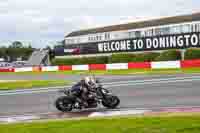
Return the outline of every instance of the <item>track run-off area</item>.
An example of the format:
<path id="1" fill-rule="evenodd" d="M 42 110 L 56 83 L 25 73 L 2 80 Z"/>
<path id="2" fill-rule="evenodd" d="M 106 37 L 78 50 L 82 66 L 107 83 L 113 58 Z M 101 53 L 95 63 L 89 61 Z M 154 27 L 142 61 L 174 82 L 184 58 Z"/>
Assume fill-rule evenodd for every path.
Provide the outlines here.
<path id="1" fill-rule="evenodd" d="M 110 90 L 120 98 L 121 103 L 118 109 L 114 110 L 116 115 L 119 114 L 130 114 L 135 113 L 135 114 L 147 111 L 148 110 L 154 110 L 182 108 L 192 109 L 200 107 L 200 74 L 187 75 L 185 74 L 178 74 L 174 75 L 149 75 L 147 76 L 143 75 L 106 76 L 96 76 L 101 79 L 103 85 Z M 112 115 L 109 111 L 101 107 L 98 109 L 91 110 L 87 110 L 82 112 L 70 113 L 59 113 L 54 106 L 54 101 L 63 94 L 58 93 L 59 88 L 60 89 L 64 87 L 56 87 L 52 88 L 41 88 L 29 90 L 3 91 L 0 92 L 0 121 L 5 118 L 9 121 L 8 116 L 28 116 L 33 120 L 36 116 L 40 116 L 52 118 L 57 118 L 57 116 L 64 117 L 89 116 L 100 116 L 102 112 L 108 111 L 105 115 Z M 81 79 L 82 76 L 56 75 L 51 74 L 49 75 L 38 76 L 36 75 L 32 76 L 24 75 L 6 77 L 12 80 L 20 80 L 23 78 L 28 80 L 41 79 L 61 79 L 65 78 L 66 80 L 70 79 L 72 82 L 76 82 Z M 0 75 L 0 79 L 3 79 L 3 75 Z M 71 86 L 65 86 L 68 88 Z"/>

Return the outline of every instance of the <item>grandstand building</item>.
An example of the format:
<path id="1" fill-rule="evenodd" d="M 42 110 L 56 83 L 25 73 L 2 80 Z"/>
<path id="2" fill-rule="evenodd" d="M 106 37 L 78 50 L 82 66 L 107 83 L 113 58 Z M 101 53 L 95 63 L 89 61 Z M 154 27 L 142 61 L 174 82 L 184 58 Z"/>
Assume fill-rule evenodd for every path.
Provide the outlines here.
<path id="1" fill-rule="evenodd" d="M 183 49 L 191 47 L 200 47 L 200 13 L 194 13 L 189 15 L 178 16 L 168 17 L 150 20 L 129 23 L 96 28 L 77 31 L 75 31 L 65 36 L 65 47 L 63 51 L 63 54 L 71 53 L 76 54 L 88 54 L 122 52 L 147 51 L 157 50 L 176 49 Z"/>

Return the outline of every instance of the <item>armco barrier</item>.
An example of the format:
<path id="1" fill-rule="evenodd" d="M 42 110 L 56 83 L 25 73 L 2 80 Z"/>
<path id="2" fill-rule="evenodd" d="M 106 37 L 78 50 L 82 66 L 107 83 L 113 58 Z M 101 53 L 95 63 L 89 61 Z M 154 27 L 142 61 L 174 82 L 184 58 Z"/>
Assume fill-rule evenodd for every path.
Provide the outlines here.
<path id="1" fill-rule="evenodd" d="M 33 67 L 27 67 L 25 68 L 16 68 L 15 67 L 14 72 L 32 72 L 33 71 Z"/>
<path id="2" fill-rule="evenodd" d="M 124 69 L 128 69 L 128 63 L 115 63 L 113 64 L 106 64 L 106 70 L 111 70 Z"/>
<path id="3" fill-rule="evenodd" d="M 59 69 L 59 67 L 57 66 L 49 66 L 45 67 L 42 67 L 41 70 L 44 71 L 58 71 Z"/>
<path id="4" fill-rule="evenodd" d="M 128 69 L 142 69 L 149 68 L 150 70 L 151 66 L 151 63 L 149 62 L 139 62 L 133 63 L 135 62 L 132 62 L 128 63 Z"/>
<path id="5" fill-rule="evenodd" d="M 35 72 L 50 71 L 63 71 L 82 70 L 108 70 L 127 69 L 158 69 L 177 68 L 185 68 L 200 67 L 200 59 L 196 59 L 198 60 L 194 60 L 176 61 L 170 61 L 152 62 L 137 62 L 123 63 L 105 64 L 98 64 L 74 65 L 70 66 L 68 65 L 60 66 L 56 66 L 34 67 L 16 68 L 0 68 L 0 72 L 27 72 L 31 71 Z"/>
<path id="6" fill-rule="evenodd" d="M 163 61 L 161 62 L 151 62 L 151 68 L 154 69 L 160 69 L 175 68 L 181 68 L 181 66 L 180 61 Z"/>
<path id="7" fill-rule="evenodd" d="M 72 65 L 72 70 L 89 70 L 89 66 L 87 65 Z"/>
<path id="8" fill-rule="evenodd" d="M 89 70 L 106 70 L 106 64 L 90 64 L 89 66 Z"/>
<path id="9" fill-rule="evenodd" d="M 200 59 L 196 59 L 198 60 L 189 60 L 181 61 L 181 68 L 185 68 L 196 67 L 200 67 Z"/>
<path id="10" fill-rule="evenodd" d="M 68 71 L 72 70 L 72 66 L 68 66 L 64 65 L 66 66 L 59 66 L 59 71 Z"/>
<path id="11" fill-rule="evenodd" d="M 36 66 L 34 67 L 33 68 L 33 72 L 41 72 L 42 71 L 41 67 Z"/>

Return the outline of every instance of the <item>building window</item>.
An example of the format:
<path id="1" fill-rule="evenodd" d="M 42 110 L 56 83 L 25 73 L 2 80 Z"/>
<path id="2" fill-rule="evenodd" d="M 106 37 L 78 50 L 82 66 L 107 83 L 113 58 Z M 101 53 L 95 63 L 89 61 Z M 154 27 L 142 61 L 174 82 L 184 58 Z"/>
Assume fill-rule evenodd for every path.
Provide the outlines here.
<path id="1" fill-rule="evenodd" d="M 198 26 L 197 32 L 200 32 L 200 24 L 196 24 L 198 25 L 197 28 Z"/>
<path id="2" fill-rule="evenodd" d="M 97 41 L 100 41 L 101 40 L 101 36 L 99 34 Z"/>
<path id="3" fill-rule="evenodd" d="M 94 40 L 92 36 L 89 36 L 88 38 L 89 42 L 92 42 Z"/>
<path id="4" fill-rule="evenodd" d="M 195 32 L 198 32 L 199 30 L 199 24 L 195 24 Z"/>
<path id="5" fill-rule="evenodd" d="M 135 31 L 135 37 L 137 38 L 141 37 L 141 32 L 139 31 Z"/>
<path id="6" fill-rule="evenodd" d="M 89 36 L 88 39 L 89 42 L 100 41 L 102 40 L 102 35 L 96 35 L 94 36 Z"/>
<path id="7" fill-rule="evenodd" d="M 195 32 L 195 24 L 192 24 L 191 27 L 191 31 L 194 32 Z"/>
<path id="8" fill-rule="evenodd" d="M 163 30 L 163 34 L 166 35 L 170 34 L 170 28 L 169 27 L 165 27 Z"/>
<path id="9" fill-rule="evenodd" d="M 170 34 L 177 34 L 181 33 L 181 29 L 180 26 L 174 26 L 170 28 Z"/>
<path id="10" fill-rule="evenodd" d="M 141 35 L 141 37 L 145 37 L 145 31 L 140 31 Z"/>
<path id="11" fill-rule="evenodd" d="M 153 29 L 150 29 L 145 31 L 145 36 L 150 37 L 148 36 L 153 36 Z"/>
<path id="12" fill-rule="evenodd" d="M 66 39 L 65 42 L 65 44 L 68 44 L 68 39 Z"/>
<path id="13" fill-rule="evenodd" d="M 156 36 L 156 32 L 154 27 L 153 30 L 152 36 Z"/>
<path id="14" fill-rule="evenodd" d="M 183 33 L 187 33 L 190 32 L 190 25 L 188 24 L 184 25 L 183 24 L 182 31 Z"/>
<path id="15" fill-rule="evenodd" d="M 128 37 L 131 38 L 131 32 L 128 32 Z"/>
<path id="16" fill-rule="evenodd" d="M 135 38 L 135 31 L 131 31 L 130 33 L 129 31 L 129 38 Z"/>
<path id="17" fill-rule="evenodd" d="M 115 33 L 114 36 L 113 40 L 114 39 L 118 39 L 119 38 L 119 34 L 117 33 Z"/>
<path id="18" fill-rule="evenodd" d="M 105 40 L 110 40 L 110 33 L 105 33 Z"/>
<path id="19" fill-rule="evenodd" d="M 155 35 L 157 36 L 161 34 L 160 32 L 160 28 L 155 28 Z"/>
<path id="20" fill-rule="evenodd" d="M 66 39 L 65 43 L 67 44 L 71 44 L 75 43 L 75 39 Z"/>
<path id="21" fill-rule="evenodd" d="M 119 34 L 119 38 L 117 39 L 122 39 L 129 38 L 129 32 L 122 32 L 120 33 Z"/>

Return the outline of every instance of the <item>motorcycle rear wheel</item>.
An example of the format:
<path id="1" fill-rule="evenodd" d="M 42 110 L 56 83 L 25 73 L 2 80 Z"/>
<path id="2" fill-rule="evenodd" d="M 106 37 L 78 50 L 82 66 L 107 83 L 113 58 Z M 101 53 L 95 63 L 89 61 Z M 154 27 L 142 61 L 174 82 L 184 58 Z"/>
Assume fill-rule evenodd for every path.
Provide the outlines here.
<path id="1" fill-rule="evenodd" d="M 68 112 L 72 111 L 73 104 L 71 100 L 69 100 L 71 99 L 65 96 L 61 96 L 63 97 L 60 97 L 56 100 L 55 105 L 58 110 L 64 112 Z"/>

